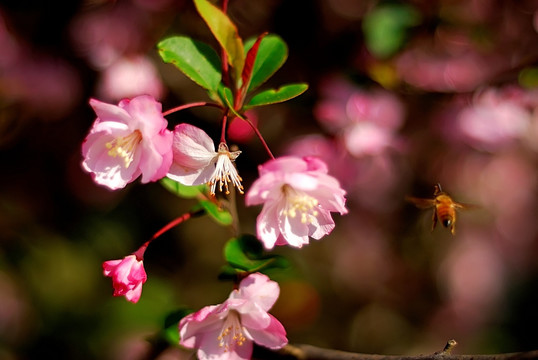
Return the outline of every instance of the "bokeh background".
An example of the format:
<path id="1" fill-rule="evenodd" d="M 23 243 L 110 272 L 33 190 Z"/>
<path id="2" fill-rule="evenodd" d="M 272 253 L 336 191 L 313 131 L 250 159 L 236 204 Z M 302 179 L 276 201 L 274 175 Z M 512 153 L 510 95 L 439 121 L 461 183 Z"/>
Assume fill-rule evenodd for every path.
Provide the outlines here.
<path id="1" fill-rule="evenodd" d="M 538 349 L 538 193 L 538 1 L 456 0 L 375 1 L 371 0 L 230 0 L 229 13 L 245 39 L 267 31 L 280 35 L 289 45 L 289 60 L 266 86 L 308 81 L 310 90 L 288 103 L 270 106 L 251 114 L 275 154 L 317 155 L 323 157 L 348 193 L 349 215 L 335 215 L 337 226 L 332 234 L 301 249 L 279 248 L 274 251 L 291 259 L 290 271 L 270 274 L 281 286 L 281 297 L 272 312 L 287 328 L 290 342 L 368 353 L 395 354 L 425 354 L 440 350 L 449 338 L 458 340 L 457 353 L 494 353 Z M 137 305 L 112 296 L 111 281 L 102 275 L 101 262 L 129 254 L 171 220 L 189 210 L 192 202 L 174 197 L 158 184 L 141 185 L 137 182 L 116 193 L 96 186 L 80 167 L 80 146 L 95 116 L 87 103 L 90 96 L 111 103 L 143 93 L 155 96 L 167 109 L 192 101 L 207 100 L 206 95 L 176 69 L 159 61 L 154 44 L 165 36 L 182 34 L 216 44 L 189 0 L 87 0 L 59 1 L 3 0 L 0 7 L 0 359 L 19 360 L 50 356 L 56 359 L 184 359 L 193 354 L 174 347 L 165 349 L 152 346 L 168 314 L 182 307 L 196 309 L 225 300 L 232 284 L 216 280 L 223 262 L 221 249 L 231 232 L 204 218 L 193 219 L 158 238 L 146 252 L 145 265 L 149 278 Z M 477 208 L 459 213 L 455 237 L 441 226 L 431 232 L 431 212 L 418 209 L 404 200 L 406 196 L 430 197 L 437 182 L 459 202 L 475 204 Z M 259 141 L 233 122 L 229 140 L 243 151 L 236 163 L 247 188 L 256 177 L 256 166 L 268 159 Z M 178 113 L 168 116 L 170 127 L 183 121 L 198 125 L 218 140 L 218 112 L 210 109 Z M 253 234 L 259 208 L 245 208 L 241 197 L 237 198 L 242 231 Z"/>

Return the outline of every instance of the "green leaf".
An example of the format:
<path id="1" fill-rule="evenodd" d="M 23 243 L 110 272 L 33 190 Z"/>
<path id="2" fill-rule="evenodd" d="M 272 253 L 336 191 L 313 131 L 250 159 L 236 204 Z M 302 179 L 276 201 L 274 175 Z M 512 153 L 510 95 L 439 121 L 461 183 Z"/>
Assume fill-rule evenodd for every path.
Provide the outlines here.
<path id="1" fill-rule="evenodd" d="M 208 200 L 200 200 L 199 205 L 206 210 L 206 213 L 219 224 L 227 226 L 233 224 L 233 218 L 230 212 L 226 210 L 221 208 L 216 204 Z"/>
<path id="2" fill-rule="evenodd" d="M 206 0 L 194 0 L 195 5 L 199 13 L 208 26 L 215 37 L 224 50 L 227 55 L 228 62 L 233 68 L 236 81 L 240 80 L 245 60 L 244 46 L 235 25 L 227 15 L 220 9 Z"/>
<path id="3" fill-rule="evenodd" d="M 243 119 L 243 116 L 242 116 L 235 110 L 234 105 L 233 95 L 231 89 L 221 84 L 218 89 L 218 93 L 219 99 L 225 107 L 226 107 L 236 116 L 242 119 Z"/>
<path id="4" fill-rule="evenodd" d="M 222 104 L 230 109 L 234 109 L 234 103 L 233 94 L 230 88 L 225 86 L 222 84 L 218 87 L 217 91 Z"/>
<path id="5" fill-rule="evenodd" d="M 224 265 L 221 269 L 220 274 L 219 272 L 218 279 L 221 280 L 229 280 L 236 281 L 238 278 L 240 273 L 244 273 L 244 271 L 242 270 L 237 269 L 234 267 L 230 265 Z"/>
<path id="6" fill-rule="evenodd" d="M 403 46 L 407 36 L 407 30 L 411 27 L 418 25 L 421 21 L 419 12 L 413 6 L 405 4 L 385 4 L 375 8 L 366 15 L 363 21 L 363 30 L 367 47 L 373 55 L 382 58 L 386 58 L 392 55 Z"/>
<path id="7" fill-rule="evenodd" d="M 165 319 L 164 324 L 162 335 L 165 340 L 171 345 L 177 345 L 179 342 L 179 337 L 178 324 L 181 319 L 186 316 L 193 312 L 191 309 L 185 308 L 181 308 L 167 315 Z"/>
<path id="8" fill-rule="evenodd" d="M 189 78 L 205 89 L 215 92 L 221 80 L 220 65 L 220 60 L 216 52 L 207 44 L 182 36 L 176 36 L 160 41 L 157 46 L 160 55 L 164 62 L 173 64 Z"/>
<path id="9" fill-rule="evenodd" d="M 283 102 L 293 98 L 305 92 L 308 88 L 308 84 L 304 83 L 300 83 L 296 84 L 291 84 L 285 85 L 277 89 L 272 89 L 261 92 L 253 97 L 248 103 L 245 107 L 245 109 L 253 107 L 266 105 Z"/>
<path id="10" fill-rule="evenodd" d="M 519 72 L 518 77 L 518 81 L 520 85 L 526 88 L 531 89 L 538 87 L 538 67 L 526 67 Z"/>
<path id="11" fill-rule="evenodd" d="M 288 49 L 286 43 L 277 35 L 272 34 L 264 37 L 260 42 L 253 68 L 249 87 L 249 91 L 253 90 L 270 78 L 286 61 L 288 54 Z M 257 39 L 251 39 L 245 45 L 245 47 L 248 51 L 255 43 Z"/>
<path id="12" fill-rule="evenodd" d="M 207 185 L 189 186 L 181 184 L 178 182 L 166 177 L 160 180 L 161 185 L 171 192 L 178 196 L 182 198 L 194 198 L 201 194 L 205 192 Z"/>
<path id="13" fill-rule="evenodd" d="M 224 250 L 224 257 L 231 267 L 238 269 L 239 271 L 258 272 L 270 268 L 284 268 L 289 266 L 288 260 L 278 255 L 266 255 L 260 242 L 257 238 L 251 235 L 242 235 L 241 237 L 230 239 L 226 244 Z M 231 275 L 230 269 L 228 267 L 225 274 Z"/>

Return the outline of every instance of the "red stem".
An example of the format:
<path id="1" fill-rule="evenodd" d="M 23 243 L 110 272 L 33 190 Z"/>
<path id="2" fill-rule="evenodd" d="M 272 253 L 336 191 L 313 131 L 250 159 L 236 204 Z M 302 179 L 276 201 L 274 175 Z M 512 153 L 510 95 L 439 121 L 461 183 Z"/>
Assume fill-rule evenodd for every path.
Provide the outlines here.
<path id="1" fill-rule="evenodd" d="M 144 254 L 147 248 L 152 241 L 156 239 L 164 233 L 172 228 L 193 217 L 202 214 L 206 210 L 202 209 L 194 212 L 188 212 L 173 220 L 163 227 L 158 231 L 147 241 L 136 251 L 133 253 L 139 261 L 143 261 Z"/>
<path id="2" fill-rule="evenodd" d="M 221 105 L 213 103 L 205 102 L 194 102 L 196 103 L 191 103 L 179 106 L 163 112 L 163 116 L 166 116 L 172 113 L 191 108 L 196 107 L 206 106 L 215 107 L 220 109 L 224 109 Z"/>
<path id="3" fill-rule="evenodd" d="M 221 136 L 220 143 L 226 143 L 225 132 L 226 134 L 227 121 L 228 117 L 226 113 L 225 113 L 223 117 L 222 124 Z"/>
<path id="4" fill-rule="evenodd" d="M 243 116 L 243 118 L 251 127 L 254 131 L 261 142 L 266 151 L 270 157 L 271 159 L 275 159 L 275 158 L 264 139 L 262 135 L 259 131 L 257 127 L 245 116 Z"/>

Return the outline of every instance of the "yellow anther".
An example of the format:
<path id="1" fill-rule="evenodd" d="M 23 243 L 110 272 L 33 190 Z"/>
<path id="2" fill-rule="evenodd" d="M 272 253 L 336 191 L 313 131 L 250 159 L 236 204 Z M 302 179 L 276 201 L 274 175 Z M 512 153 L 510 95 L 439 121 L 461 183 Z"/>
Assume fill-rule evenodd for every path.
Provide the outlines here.
<path id="1" fill-rule="evenodd" d="M 107 154 L 112 157 L 120 156 L 124 161 L 124 165 L 126 169 L 132 163 L 137 145 L 142 141 L 142 135 L 139 130 L 135 130 L 135 131 L 128 135 L 123 137 L 119 137 L 112 140 L 106 143 L 105 145 L 109 150 Z"/>
<path id="2" fill-rule="evenodd" d="M 287 184 L 282 187 L 283 196 L 285 195 L 287 207 L 283 210 L 283 214 L 292 218 L 294 218 L 299 215 L 301 223 L 305 224 L 309 224 L 313 221 L 313 217 L 317 217 L 319 213 L 317 210 L 318 200 L 310 196 L 303 192 L 295 190 L 294 188 Z"/>

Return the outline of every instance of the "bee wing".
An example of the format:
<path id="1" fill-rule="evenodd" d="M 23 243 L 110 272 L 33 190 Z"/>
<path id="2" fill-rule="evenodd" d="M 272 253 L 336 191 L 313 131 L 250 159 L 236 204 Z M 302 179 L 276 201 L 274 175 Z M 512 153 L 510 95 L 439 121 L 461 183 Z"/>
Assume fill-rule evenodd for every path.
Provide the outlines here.
<path id="1" fill-rule="evenodd" d="M 421 209 L 426 209 L 434 206 L 435 204 L 435 200 L 433 199 L 419 198 L 408 196 L 404 199 L 409 202 L 413 203 L 416 206 Z"/>
<path id="2" fill-rule="evenodd" d="M 476 209 L 480 208 L 480 206 L 475 204 L 464 203 L 460 203 L 454 202 L 453 206 L 458 209 L 465 210 L 469 210 Z"/>

